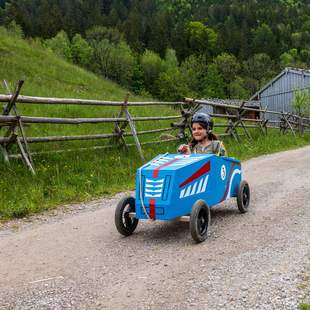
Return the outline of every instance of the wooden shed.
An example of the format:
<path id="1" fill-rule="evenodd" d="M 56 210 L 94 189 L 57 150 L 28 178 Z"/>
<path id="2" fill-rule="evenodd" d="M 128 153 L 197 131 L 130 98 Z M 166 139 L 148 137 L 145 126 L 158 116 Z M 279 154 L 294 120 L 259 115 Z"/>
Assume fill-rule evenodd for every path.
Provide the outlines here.
<path id="1" fill-rule="evenodd" d="M 263 109 L 267 107 L 268 111 L 269 110 L 280 112 L 293 112 L 292 103 L 294 96 L 294 92 L 297 90 L 303 90 L 310 94 L 310 70 L 301 69 L 293 68 L 286 68 L 278 75 L 257 92 L 249 100 L 259 100 Z M 270 114 L 266 113 L 266 118 L 273 120 L 279 120 L 279 115 Z"/>

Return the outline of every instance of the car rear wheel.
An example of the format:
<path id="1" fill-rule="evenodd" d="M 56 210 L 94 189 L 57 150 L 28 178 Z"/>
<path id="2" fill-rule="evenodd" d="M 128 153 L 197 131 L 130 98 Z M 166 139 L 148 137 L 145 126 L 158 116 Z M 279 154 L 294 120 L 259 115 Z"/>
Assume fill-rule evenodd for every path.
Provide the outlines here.
<path id="1" fill-rule="evenodd" d="M 247 183 L 248 182 L 244 180 L 239 184 L 237 198 L 237 202 L 238 208 L 241 213 L 244 213 L 248 211 L 248 209 L 250 201 L 250 191 L 249 184 Z"/>

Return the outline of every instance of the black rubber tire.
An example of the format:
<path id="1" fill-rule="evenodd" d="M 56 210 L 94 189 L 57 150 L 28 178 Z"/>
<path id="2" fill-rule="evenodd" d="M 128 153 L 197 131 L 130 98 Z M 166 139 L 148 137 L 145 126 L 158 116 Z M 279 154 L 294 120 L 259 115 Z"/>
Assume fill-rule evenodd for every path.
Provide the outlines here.
<path id="1" fill-rule="evenodd" d="M 241 213 L 245 213 L 249 210 L 248 209 L 250 202 L 250 188 L 248 183 L 244 180 L 242 181 L 241 181 L 238 188 L 237 199 L 237 204 L 238 208 Z"/>
<path id="2" fill-rule="evenodd" d="M 128 236 L 132 234 L 136 228 L 139 220 L 136 218 L 130 218 L 129 215 L 130 212 L 135 212 L 135 198 L 134 198 L 130 196 L 127 196 L 123 198 L 118 202 L 115 212 L 115 224 L 117 229 L 119 233 L 125 236 Z"/>
<path id="3" fill-rule="evenodd" d="M 201 200 L 197 200 L 193 205 L 192 207 L 192 211 L 190 217 L 190 232 L 192 237 L 196 243 L 204 242 L 203 241 L 207 239 L 208 233 L 208 228 L 210 225 L 211 216 L 210 214 L 210 210 L 208 206 L 205 201 Z"/>

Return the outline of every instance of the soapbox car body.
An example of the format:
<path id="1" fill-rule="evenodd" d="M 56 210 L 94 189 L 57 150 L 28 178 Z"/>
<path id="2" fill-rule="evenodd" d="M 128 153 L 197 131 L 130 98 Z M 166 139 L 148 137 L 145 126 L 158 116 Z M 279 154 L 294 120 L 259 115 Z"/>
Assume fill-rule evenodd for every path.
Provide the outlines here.
<path id="1" fill-rule="evenodd" d="M 123 198 L 118 204 L 115 213 L 115 223 L 118 231 L 125 236 L 132 234 L 136 227 L 140 219 L 163 220 L 173 220 L 177 219 L 190 222 L 190 231 L 193 238 L 196 242 L 204 241 L 207 237 L 207 233 L 210 222 L 210 208 L 230 198 L 237 197 L 237 205 L 241 213 L 245 213 L 248 209 L 250 198 L 250 191 L 248 183 L 242 179 L 241 162 L 233 158 L 211 154 L 193 154 L 189 155 L 175 154 L 165 154 L 158 156 L 137 170 L 136 179 L 136 198 L 128 196 Z"/>

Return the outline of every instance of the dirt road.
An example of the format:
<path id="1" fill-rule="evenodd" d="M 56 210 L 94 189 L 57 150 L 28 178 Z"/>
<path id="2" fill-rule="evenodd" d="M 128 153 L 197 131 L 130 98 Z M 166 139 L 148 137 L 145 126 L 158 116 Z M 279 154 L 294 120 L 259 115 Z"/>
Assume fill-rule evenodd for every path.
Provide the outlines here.
<path id="1" fill-rule="evenodd" d="M 79 206 L 78 211 L 72 207 L 66 212 L 58 211 L 51 214 L 39 216 L 28 221 L 13 222 L 0 229 L 0 309 L 201 309 L 296 309 L 299 302 L 310 297 L 310 274 L 308 252 L 310 248 L 310 146 L 302 149 L 260 157 L 243 163 L 244 176 L 249 182 L 252 192 L 251 208 L 247 214 L 240 214 L 234 201 L 212 209 L 212 224 L 208 240 L 200 244 L 194 244 L 189 233 L 188 223 L 158 222 L 139 223 L 136 233 L 127 238 L 120 236 L 114 226 L 114 209 L 119 197 L 102 200 Z"/>

